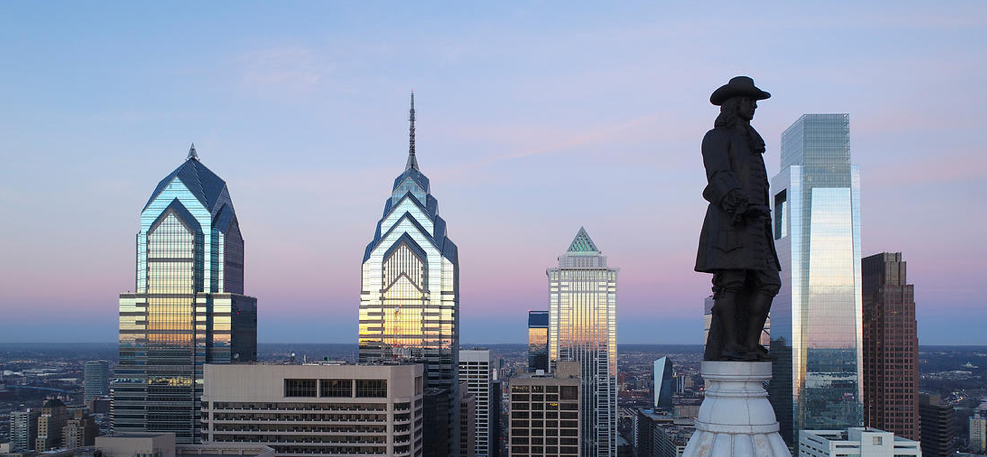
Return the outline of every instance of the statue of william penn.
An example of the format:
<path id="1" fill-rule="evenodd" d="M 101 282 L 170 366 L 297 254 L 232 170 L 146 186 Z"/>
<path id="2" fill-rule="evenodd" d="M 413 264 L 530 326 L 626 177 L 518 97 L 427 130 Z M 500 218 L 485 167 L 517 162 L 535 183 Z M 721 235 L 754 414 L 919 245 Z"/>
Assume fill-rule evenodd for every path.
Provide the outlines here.
<path id="1" fill-rule="evenodd" d="M 773 299 L 780 289 L 780 264 L 775 251 L 769 207 L 769 189 L 764 160 L 765 142 L 751 124 L 758 101 L 769 98 L 770 94 L 757 88 L 750 77 L 737 76 L 711 94 L 710 103 L 721 107 L 713 129 L 707 132 L 702 143 L 702 155 L 708 182 L 702 194 L 709 203 L 701 233 L 695 271 L 713 273 L 714 308 L 704 360 L 731 360 L 754 361 L 768 359 L 768 351 L 758 343 Z"/>

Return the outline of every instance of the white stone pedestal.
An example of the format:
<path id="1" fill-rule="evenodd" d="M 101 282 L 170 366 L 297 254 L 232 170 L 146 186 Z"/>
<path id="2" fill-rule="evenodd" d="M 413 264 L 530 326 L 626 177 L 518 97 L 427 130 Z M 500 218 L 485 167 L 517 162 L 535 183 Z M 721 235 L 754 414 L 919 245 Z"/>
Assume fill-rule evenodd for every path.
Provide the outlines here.
<path id="1" fill-rule="evenodd" d="M 709 382 L 705 397 L 700 407 L 699 415 L 695 423 L 696 430 L 689 442 L 682 457 L 791 457 L 791 453 L 778 432 L 779 426 L 763 385 L 764 381 L 770 380 L 772 374 L 770 362 L 739 362 L 703 361 L 702 366 L 702 377 Z"/>

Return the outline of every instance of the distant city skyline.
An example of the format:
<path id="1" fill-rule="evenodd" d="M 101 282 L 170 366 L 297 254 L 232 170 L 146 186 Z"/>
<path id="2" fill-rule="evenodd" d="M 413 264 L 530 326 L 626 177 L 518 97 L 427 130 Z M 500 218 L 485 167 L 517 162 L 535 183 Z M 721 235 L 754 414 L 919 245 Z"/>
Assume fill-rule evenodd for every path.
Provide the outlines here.
<path id="1" fill-rule="evenodd" d="M 381 183 L 392 180 L 407 151 L 407 94 L 414 88 L 418 106 L 418 159 L 431 178 L 461 255 L 461 337 L 466 344 L 525 343 L 525 310 L 547 309 L 543 271 L 581 225 L 607 244 L 607 256 L 621 268 L 619 343 L 702 344 L 702 299 L 709 295 L 709 276 L 691 271 L 703 212 L 703 172 L 698 143 L 717 115 L 708 94 L 733 75 L 749 74 L 774 96 L 760 103 L 754 124 L 767 142 L 768 175 L 777 174 L 782 130 L 803 113 L 850 113 L 855 125 L 850 140 L 861 171 L 861 254 L 907 251 L 920 344 L 987 344 L 987 312 L 977 285 L 987 270 L 987 245 L 978 242 L 987 218 L 987 141 L 979 132 L 987 111 L 987 88 L 978 81 L 987 70 L 987 6 L 981 2 L 952 2 L 949 8 L 907 1 L 889 11 L 886 5 L 773 3 L 696 8 L 639 2 L 603 8 L 549 2 L 540 5 L 246 4 L 234 10 L 225 5 L 62 4 L 56 10 L 32 3 L 0 3 L 0 101 L 0 213 L 0 342 L 113 342 L 118 337 L 117 294 L 133 288 L 135 224 L 153 182 L 183 159 L 192 141 L 206 166 L 220 172 L 234 191 L 245 243 L 245 280 L 259 303 L 258 336 L 260 342 L 350 343 L 356 340 L 362 257 L 369 227 L 380 218 Z"/>

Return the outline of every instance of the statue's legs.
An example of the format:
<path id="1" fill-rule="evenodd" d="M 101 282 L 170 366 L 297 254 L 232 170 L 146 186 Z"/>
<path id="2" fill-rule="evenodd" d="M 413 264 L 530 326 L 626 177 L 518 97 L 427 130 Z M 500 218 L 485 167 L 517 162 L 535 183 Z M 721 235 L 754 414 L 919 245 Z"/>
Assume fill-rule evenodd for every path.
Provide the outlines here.
<path id="1" fill-rule="evenodd" d="M 740 342 L 738 333 L 744 330 L 741 320 L 740 306 L 742 301 L 746 276 L 745 270 L 722 270 L 715 273 L 713 279 L 715 301 L 713 311 L 717 321 L 721 338 L 721 348 L 719 360 L 743 360 L 746 349 Z"/>
<path id="2" fill-rule="evenodd" d="M 756 353 L 762 358 L 766 358 L 767 350 L 760 343 L 760 337 L 769 314 L 773 298 L 777 295 L 781 284 L 778 272 L 767 270 L 756 270 L 748 272 L 753 288 L 753 293 L 750 298 L 747 309 L 748 315 L 747 325 L 742 343 L 746 351 Z"/>

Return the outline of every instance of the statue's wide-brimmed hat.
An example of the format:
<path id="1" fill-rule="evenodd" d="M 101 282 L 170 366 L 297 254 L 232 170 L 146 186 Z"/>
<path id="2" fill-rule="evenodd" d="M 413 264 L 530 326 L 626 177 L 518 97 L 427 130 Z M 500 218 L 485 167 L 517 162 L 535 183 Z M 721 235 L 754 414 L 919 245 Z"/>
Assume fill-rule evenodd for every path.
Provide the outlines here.
<path id="1" fill-rule="evenodd" d="M 745 76 L 737 76 L 729 80 L 727 84 L 720 87 L 714 91 L 710 97 L 710 101 L 713 105 L 720 106 L 728 99 L 739 96 L 745 96 L 753 98 L 755 100 L 761 100 L 770 98 L 770 93 L 763 91 L 755 86 L 752 78 Z"/>

